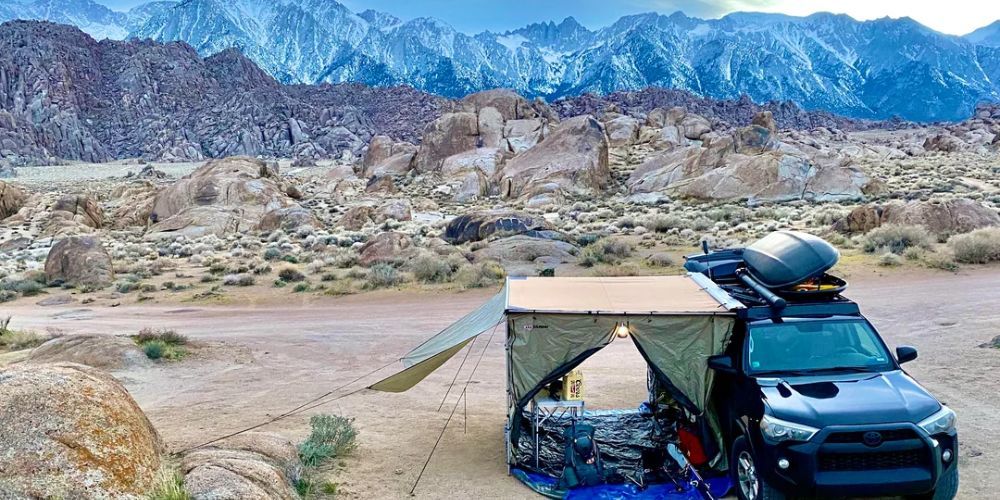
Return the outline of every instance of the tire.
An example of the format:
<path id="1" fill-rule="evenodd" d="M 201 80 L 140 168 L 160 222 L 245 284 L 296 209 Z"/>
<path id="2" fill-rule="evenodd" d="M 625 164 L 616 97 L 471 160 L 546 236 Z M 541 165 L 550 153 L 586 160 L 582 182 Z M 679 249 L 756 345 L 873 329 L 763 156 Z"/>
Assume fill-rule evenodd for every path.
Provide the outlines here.
<path id="1" fill-rule="evenodd" d="M 954 465 L 949 471 L 939 478 L 936 489 L 923 495 L 908 497 L 914 500 L 951 500 L 956 497 L 959 489 L 959 475 L 957 465 Z"/>
<path id="2" fill-rule="evenodd" d="M 786 500 L 786 495 L 769 485 L 757 471 L 757 462 L 745 436 L 740 436 L 732 444 L 730 455 L 730 471 L 736 495 L 741 500 Z"/>

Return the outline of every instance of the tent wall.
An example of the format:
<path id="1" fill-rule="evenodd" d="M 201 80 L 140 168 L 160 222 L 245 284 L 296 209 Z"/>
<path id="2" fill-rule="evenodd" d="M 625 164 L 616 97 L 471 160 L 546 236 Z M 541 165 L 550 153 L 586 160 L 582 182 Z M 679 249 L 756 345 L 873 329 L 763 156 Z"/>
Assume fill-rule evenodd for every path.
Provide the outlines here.
<path id="1" fill-rule="evenodd" d="M 645 318 L 633 318 L 628 322 L 631 337 L 651 365 L 662 372 L 673 387 L 682 397 L 675 394 L 675 399 L 686 399 L 685 403 L 700 412 L 704 411 L 715 372 L 707 367 L 707 361 L 710 356 L 721 353 L 729 340 L 736 319 L 730 316 L 650 316 Z"/>
<path id="2" fill-rule="evenodd" d="M 607 345 L 613 339 L 614 329 L 621 319 L 617 316 L 583 315 L 577 314 L 508 314 L 508 351 L 509 387 L 514 401 L 519 401 L 552 373 L 587 351 Z"/>

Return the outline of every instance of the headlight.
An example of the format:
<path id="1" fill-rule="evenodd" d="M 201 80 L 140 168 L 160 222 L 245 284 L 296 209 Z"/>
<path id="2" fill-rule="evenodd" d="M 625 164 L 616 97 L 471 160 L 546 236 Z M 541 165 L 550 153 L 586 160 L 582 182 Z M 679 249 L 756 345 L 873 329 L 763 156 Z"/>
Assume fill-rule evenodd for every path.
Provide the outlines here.
<path id="1" fill-rule="evenodd" d="M 920 422 L 918 426 L 925 430 L 930 435 L 948 432 L 955 428 L 956 420 L 956 416 L 955 412 L 946 406 L 942 406 L 941 410 Z"/>
<path id="2" fill-rule="evenodd" d="M 763 434 L 766 439 L 772 442 L 795 441 L 807 441 L 813 437 L 818 431 L 818 429 L 803 425 L 781 420 L 769 415 L 764 415 L 760 423 L 760 427 Z"/>

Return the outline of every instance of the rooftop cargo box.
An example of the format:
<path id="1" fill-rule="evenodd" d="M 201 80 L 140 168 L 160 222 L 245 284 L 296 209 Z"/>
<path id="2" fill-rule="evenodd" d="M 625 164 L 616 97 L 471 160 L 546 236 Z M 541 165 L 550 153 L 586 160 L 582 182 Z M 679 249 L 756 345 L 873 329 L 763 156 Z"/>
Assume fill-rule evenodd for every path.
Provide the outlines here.
<path id="1" fill-rule="evenodd" d="M 834 266 L 839 260 L 839 251 L 825 240 L 809 234 L 792 231 L 777 231 L 766 236 L 744 249 L 743 258 L 752 277 L 766 287 L 776 289 L 788 287 L 821 275 Z"/>

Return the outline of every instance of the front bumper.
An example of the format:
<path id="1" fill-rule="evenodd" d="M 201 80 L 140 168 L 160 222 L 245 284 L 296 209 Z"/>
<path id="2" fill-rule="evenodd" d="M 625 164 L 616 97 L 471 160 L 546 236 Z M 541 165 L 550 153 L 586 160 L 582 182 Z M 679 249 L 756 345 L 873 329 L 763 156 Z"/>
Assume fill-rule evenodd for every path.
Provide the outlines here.
<path id="1" fill-rule="evenodd" d="M 768 444 L 759 434 L 754 445 L 758 468 L 771 485 L 785 492 L 798 495 L 825 496 L 886 496 L 922 494 L 933 490 L 942 475 L 957 464 L 957 432 L 930 436 L 913 423 L 854 426 L 830 426 L 823 429 L 807 442 Z M 884 439 L 876 445 L 864 444 L 864 434 L 876 431 Z M 779 468 L 778 461 L 783 458 L 789 461 L 788 469 Z M 945 462 L 941 457 L 944 450 L 951 450 L 951 459 Z"/>

